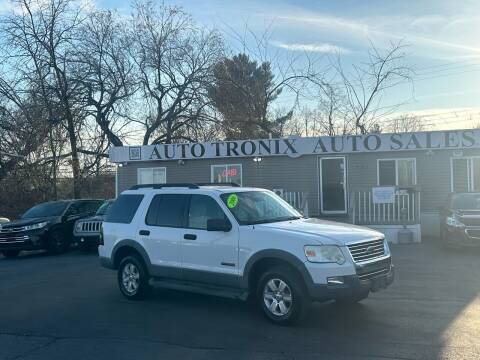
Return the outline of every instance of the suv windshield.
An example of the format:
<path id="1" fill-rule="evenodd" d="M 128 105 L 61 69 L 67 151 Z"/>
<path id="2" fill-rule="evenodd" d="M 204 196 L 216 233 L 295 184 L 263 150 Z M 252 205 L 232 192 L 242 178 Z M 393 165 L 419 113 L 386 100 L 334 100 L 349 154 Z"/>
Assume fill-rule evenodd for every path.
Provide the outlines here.
<path id="1" fill-rule="evenodd" d="M 23 214 L 22 219 L 46 217 L 60 216 L 64 211 L 68 204 L 67 202 L 46 202 L 48 203 L 43 203 L 35 206 L 28 210 Z"/>
<path id="2" fill-rule="evenodd" d="M 240 225 L 248 225 L 294 220 L 301 218 L 302 215 L 281 198 L 272 193 L 264 191 L 246 191 L 248 192 L 226 193 L 221 195 L 221 199 L 225 203 Z"/>
<path id="3" fill-rule="evenodd" d="M 457 194 L 453 195 L 452 200 L 452 209 L 461 210 L 461 209 L 470 210 L 480 210 L 480 193 L 466 193 L 462 194 Z"/>
<path id="4" fill-rule="evenodd" d="M 96 212 L 96 215 L 102 216 L 106 214 L 108 209 L 112 203 L 114 201 L 105 201 L 98 209 Z"/>

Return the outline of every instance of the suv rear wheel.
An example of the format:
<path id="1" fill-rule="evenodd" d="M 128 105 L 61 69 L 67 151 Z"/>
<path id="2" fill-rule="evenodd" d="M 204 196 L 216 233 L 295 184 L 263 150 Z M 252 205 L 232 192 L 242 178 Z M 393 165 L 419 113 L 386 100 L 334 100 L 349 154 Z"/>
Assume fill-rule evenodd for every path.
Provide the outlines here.
<path id="1" fill-rule="evenodd" d="M 257 287 L 257 301 L 259 306 L 265 315 L 273 322 L 279 324 L 289 324 L 294 323 L 301 319 L 307 312 L 310 304 L 310 300 L 307 293 L 302 279 L 293 271 L 285 266 L 276 266 L 266 271 L 260 278 Z"/>
<path id="2" fill-rule="evenodd" d="M 133 300 L 144 298 L 150 290 L 149 277 L 144 264 L 136 255 L 129 255 L 122 259 L 118 268 L 117 278 L 119 287 L 123 295 L 127 298 Z"/>

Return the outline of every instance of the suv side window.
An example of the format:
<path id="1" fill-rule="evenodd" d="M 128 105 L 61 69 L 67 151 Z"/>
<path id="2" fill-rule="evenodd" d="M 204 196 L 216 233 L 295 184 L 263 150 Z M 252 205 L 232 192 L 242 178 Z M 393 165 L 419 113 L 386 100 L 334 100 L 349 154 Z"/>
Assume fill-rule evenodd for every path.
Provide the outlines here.
<path id="1" fill-rule="evenodd" d="M 87 201 L 84 208 L 85 209 L 81 212 L 85 212 L 91 214 L 95 213 L 99 207 L 102 203 L 102 201 Z"/>
<path id="2" fill-rule="evenodd" d="M 71 203 L 65 215 L 67 216 L 71 216 L 81 214 L 82 204 L 81 202 L 74 202 L 72 203 Z"/>
<path id="3" fill-rule="evenodd" d="M 73 203 L 69 209 L 68 211 L 68 215 L 74 215 L 87 214 L 92 213 L 93 209 L 96 205 L 96 203 L 92 201 L 78 201 L 74 203 Z"/>
<path id="4" fill-rule="evenodd" d="M 207 230 L 207 221 L 211 219 L 227 219 L 225 214 L 217 202 L 211 197 L 207 195 L 192 195 L 191 197 L 189 210 L 188 213 L 188 218 L 187 227 L 194 229 Z"/>
<path id="5" fill-rule="evenodd" d="M 125 194 L 119 196 L 113 203 L 108 210 L 105 222 L 130 224 L 144 196 L 140 194 Z"/>
<path id="6" fill-rule="evenodd" d="M 184 217 L 186 205 L 189 195 L 185 194 L 160 194 L 153 197 L 146 216 L 145 223 L 151 226 L 170 227 L 177 228 L 184 227 Z"/>

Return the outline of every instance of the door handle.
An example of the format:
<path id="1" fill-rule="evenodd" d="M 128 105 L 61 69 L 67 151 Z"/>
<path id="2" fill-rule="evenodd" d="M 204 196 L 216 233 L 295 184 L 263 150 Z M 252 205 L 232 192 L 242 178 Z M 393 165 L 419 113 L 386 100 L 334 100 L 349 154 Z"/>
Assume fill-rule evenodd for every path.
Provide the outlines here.
<path id="1" fill-rule="evenodd" d="M 145 236 L 149 236 L 150 235 L 150 231 L 146 230 L 140 230 L 139 233 L 139 235 Z"/>
<path id="2" fill-rule="evenodd" d="M 198 235 L 192 234 L 184 234 L 184 239 L 187 240 L 196 240 L 197 236 Z"/>

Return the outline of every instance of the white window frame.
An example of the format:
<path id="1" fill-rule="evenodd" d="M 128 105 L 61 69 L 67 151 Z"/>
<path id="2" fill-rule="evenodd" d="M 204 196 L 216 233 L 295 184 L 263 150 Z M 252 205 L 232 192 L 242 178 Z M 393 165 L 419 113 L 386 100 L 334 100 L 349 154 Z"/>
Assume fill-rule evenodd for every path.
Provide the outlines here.
<path id="1" fill-rule="evenodd" d="M 414 166 L 414 172 L 413 177 L 414 183 L 410 186 L 416 186 L 417 184 L 417 169 L 416 158 L 380 158 L 382 159 L 377 159 L 377 186 L 387 186 L 385 185 L 380 185 L 380 170 L 379 166 L 381 161 L 395 161 L 395 184 L 391 186 L 399 186 L 398 181 L 398 161 L 408 160 L 409 161 L 413 160 Z"/>
<path id="2" fill-rule="evenodd" d="M 319 193 L 318 200 L 320 205 L 321 213 L 324 214 L 333 214 L 331 215 L 340 214 L 347 214 L 348 210 L 347 177 L 347 161 L 345 156 L 332 156 L 328 157 L 318 157 L 319 171 Z M 323 203 L 323 184 L 322 177 L 323 165 L 322 161 L 330 159 L 343 159 L 344 171 L 343 177 L 344 199 L 344 210 L 324 210 Z"/>
<path id="3" fill-rule="evenodd" d="M 236 164 L 217 164 L 211 165 L 211 182 L 213 183 L 215 182 L 214 177 L 214 169 L 218 167 L 225 167 L 225 168 L 229 166 L 239 166 L 240 168 L 241 173 L 240 180 L 240 184 L 238 185 L 242 186 L 243 182 L 243 169 L 242 164 L 238 164 L 238 163 Z"/>
<path id="4" fill-rule="evenodd" d="M 143 170 L 151 170 L 153 174 L 154 169 L 155 170 L 163 170 L 165 174 L 165 183 L 167 183 L 167 168 L 165 167 L 148 167 L 144 168 L 137 168 L 137 184 L 140 184 L 140 172 Z"/>
<path id="5" fill-rule="evenodd" d="M 473 184 L 475 184 L 475 176 L 473 163 L 475 159 L 480 159 L 480 156 L 455 156 L 450 158 L 450 170 L 451 192 L 454 192 L 453 167 L 453 161 L 459 159 L 467 160 L 467 170 L 468 174 L 467 179 L 467 190 L 470 191 L 474 191 L 473 188 Z"/>

